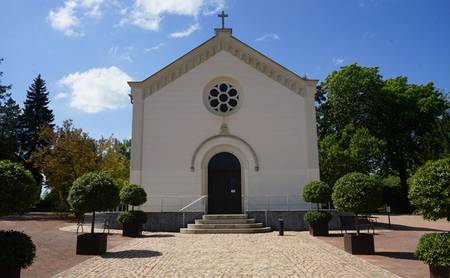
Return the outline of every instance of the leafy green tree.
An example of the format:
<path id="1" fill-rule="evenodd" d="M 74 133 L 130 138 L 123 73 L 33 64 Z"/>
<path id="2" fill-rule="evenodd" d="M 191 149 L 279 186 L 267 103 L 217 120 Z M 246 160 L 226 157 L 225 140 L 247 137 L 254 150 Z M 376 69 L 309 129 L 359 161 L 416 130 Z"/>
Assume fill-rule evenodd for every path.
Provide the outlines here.
<path id="1" fill-rule="evenodd" d="M 11 89 L 11 85 L 2 85 L 1 78 L 0 80 L 0 103 L 1 103 L 10 96 L 9 92 L 7 92 Z M 0 58 L 0 64 L 2 63 L 4 59 L 2 58 Z M 4 76 L 3 75 L 3 72 L 0 71 L 0 77 Z"/>
<path id="2" fill-rule="evenodd" d="M 420 154 L 421 150 L 428 151 L 432 153 L 440 152 L 439 145 L 434 145 L 433 140 L 421 140 L 424 138 L 429 138 L 430 134 L 436 133 L 432 128 L 439 124 L 441 118 L 449 112 L 445 111 L 450 107 L 448 102 L 440 91 L 436 89 L 432 83 L 421 85 L 409 84 L 406 77 L 398 77 L 386 80 L 374 109 L 373 118 L 370 127 L 374 135 L 386 142 L 384 154 L 384 163 L 383 168 L 385 172 L 398 174 L 402 187 L 402 193 L 401 197 L 398 201 L 403 209 L 407 209 L 409 204 L 407 199 L 408 189 L 407 180 L 411 172 L 424 163 Z M 447 135 L 442 134 L 441 138 L 447 138 L 442 141 L 450 142 L 450 133 L 445 134 Z"/>
<path id="3" fill-rule="evenodd" d="M 9 215 L 16 213 L 24 213 L 30 209 L 36 199 L 37 187 L 35 182 L 31 173 L 20 164 L 5 160 L 0 161 L 0 216 Z M 23 233 L 11 230 L 7 231 L 0 230 L 0 267 L 3 275 L 6 271 L 18 268 L 25 268 L 31 265 L 35 256 L 35 252 L 36 248 L 29 236 Z"/>
<path id="4" fill-rule="evenodd" d="M 367 174 L 379 171 L 382 161 L 382 154 L 384 142 L 373 136 L 369 132 L 366 128 L 355 129 L 353 125 L 349 124 L 343 129 L 341 133 L 327 135 L 323 138 L 319 140 L 319 155 L 321 175 L 321 179 L 327 183 L 332 185 L 342 176 L 351 172 L 361 172 Z"/>
<path id="5" fill-rule="evenodd" d="M 385 176 L 392 175 L 399 176 L 402 190 L 396 210 L 408 210 L 407 194 L 408 188 L 407 179 L 412 172 L 427 160 L 445 157 L 449 155 L 450 144 L 450 127 L 449 102 L 444 93 L 436 89 L 432 83 L 421 85 L 410 84 L 405 76 L 384 80 L 376 67 L 364 67 L 354 64 L 343 67 L 339 70 L 332 72 L 318 87 L 317 106 L 317 118 L 319 138 L 320 166 L 324 181 L 332 184 L 337 178 L 350 171 L 358 171 L 368 173 L 380 173 Z M 345 154 L 346 144 L 342 142 L 349 125 L 357 129 L 367 129 L 366 134 L 372 136 L 372 143 L 366 140 L 366 148 L 359 148 L 362 159 L 357 160 L 351 159 Z M 375 149 L 382 151 L 375 157 L 366 154 Z M 361 169 L 353 169 L 352 160 L 362 165 Z M 384 143 L 380 149 L 378 142 Z"/>
<path id="6" fill-rule="evenodd" d="M 414 175 L 410 179 L 409 199 L 416 212 L 428 220 L 437 220 L 441 218 L 445 218 L 450 222 L 450 158 L 428 162 L 418 169 Z"/>
<path id="7" fill-rule="evenodd" d="M 21 124 L 20 147 L 22 157 L 25 162 L 25 166 L 31 170 L 40 188 L 43 179 L 40 168 L 36 168 L 34 164 L 28 161 L 33 152 L 41 148 L 48 146 L 45 141 L 40 140 L 39 133 L 41 129 L 47 126 L 53 128 L 54 115 L 52 111 L 48 106 L 50 101 L 48 97 L 49 93 L 47 90 L 45 82 L 39 74 L 33 81 L 32 85 L 28 88 L 23 113 L 20 120 Z"/>
<path id="8" fill-rule="evenodd" d="M 85 174 L 74 181 L 73 185 L 70 189 L 67 200 L 73 211 L 77 213 L 82 213 L 91 212 L 93 213 L 91 229 L 91 233 L 94 233 L 95 215 L 95 211 L 103 211 L 113 209 L 119 204 L 119 191 L 117 186 L 111 176 L 104 172 L 91 172 L 86 174 Z"/>
<path id="9" fill-rule="evenodd" d="M 34 152 L 30 158 L 36 167 L 42 170 L 46 177 L 48 185 L 59 193 L 60 198 L 66 202 L 69 190 L 76 179 L 84 174 L 98 169 L 96 141 L 90 137 L 80 129 L 74 127 L 71 120 L 64 122 L 61 127 L 57 127 L 55 131 L 49 127 L 45 127 L 41 130 L 39 140 L 43 141 L 45 146 Z"/>
<path id="10" fill-rule="evenodd" d="M 319 210 L 319 204 L 321 204 L 328 203 L 331 199 L 332 188 L 326 183 L 322 181 L 318 180 L 313 180 L 304 186 L 303 191 L 303 197 L 306 202 L 315 203 L 317 204 L 317 210 Z"/>
<path id="11" fill-rule="evenodd" d="M 110 174 L 115 180 L 118 185 L 121 186 L 127 183 L 129 179 L 130 169 L 130 161 L 128 156 L 127 158 L 126 148 L 118 139 L 112 138 L 98 140 L 97 145 L 98 162 L 99 164 L 98 169 L 106 172 Z"/>
<path id="12" fill-rule="evenodd" d="M 119 194 L 121 202 L 124 204 L 132 206 L 132 210 L 134 210 L 134 206 L 138 206 L 144 204 L 147 200 L 147 195 L 145 191 L 141 186 L 133 184 L 128 184 L 121 189 Z"/>
<path id="13" fill-rule="evenodd" d="M 339 211 L 348 212 L 352 212 L 357 216 L 361 213 L 371 212 L 377 208 L 381 201 L 381 188 L 377 180 L 373 177 L 360 173 L 349 173 L 339 179 L 335 184 L 332 195 L 332 199 L 335 206 Z M 359 227 L 357 222 L 357 234 L 359 234 Z"/>
<path id="14" fill-rule="evenodd" d="M 30 172 L 24 168 L 21 164 L 16 163 L 6 160 L 2 160 L 0 163 L 0 215 L 7 215 L 15 213 L 23 213 L 29 210 L 35 202 L 37 193 L 37 187 L 33 177 Z"/>
<path id="15" fill-rule="evenodd" d="M 20 117 L 21 110 L 19 106 L 10 96 L 4 104 L 0 104 L 0 160 L 6 160 L 19 161 L 19 144 L 18 144 L 20 125 L 19 117 Z"/>

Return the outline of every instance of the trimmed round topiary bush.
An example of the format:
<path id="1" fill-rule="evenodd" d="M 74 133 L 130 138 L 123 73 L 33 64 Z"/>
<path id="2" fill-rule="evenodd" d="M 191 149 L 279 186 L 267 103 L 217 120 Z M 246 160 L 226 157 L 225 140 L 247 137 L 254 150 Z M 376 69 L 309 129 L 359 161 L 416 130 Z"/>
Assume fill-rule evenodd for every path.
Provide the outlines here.
<path id="1" fill-rule="evenodd" d="M 327 223 L 332 219 L 332 215 L 330 213 L 323 211 L 307 211 L 304 216 L 304 220 L 310 225 L 314 225 L 318 224 Z"/>
<path id="2" fill-rule="evenodd" d="M 338 179 L 334 187 L 332 195 L 333 204 L 339 211 L 348 212 L 352 212 L 357 216 L 361 213 L 366 213 L 374 211 L 377 209 L 381 202 L 381 191 L 379 182 L 374 178 L 364 174 L 354 172 L 356 173 L 349 173 Z M 357 234 L 359 234 L 359 227 L 356 221 Z"/>
<path id="3" fill-rule="evenodd" d="M 408 197 L 409 197 L 411 204 L 415 209 L 416 213 L 421 215 L 428 220 L 437 220 L 441 218 L 445 218 L 450 222 L 450 159 L 440 159 L 442 160 L 430 161 L 426 163 L 416 171 L 416 172 L 409 180 L 410 185 Z"/>
<path id="4" fill-rule="evenodd" d="M 375 211 L 381 202 L 381 195 L 379 182 L 376 179 L 361 173 L 348 173 L 336 181 L 332 195 L 333 204 L 338 210 L 346 212 L 352 212 L 356 214 Z"/>
<path id="5" fill-rule="evenodd" d="M 90 172 L 82 176 L 75 180 L 69 192 L 68 198 L 68 202 L 72 209 L 78 213 L 84 213 L 91 212 L 93 213 L 92 222 L 91 233 L 94 233 L 95 213 L 97 211 L 104 211 L 114 209 L 119 203 L 119 195 L 118 188 L 113 179 L 110 175 L 104 172 Z"/>
<path id="6" fill-rule="evenodd" d="M 313 203 L 317 203 L 317 209 L 319 205 L 319 203 L 327 203 L 330 201 L 332 192 L 331 187 L 326 183 L 322 181 L 317 180 L 313 180 L 304 186 L 303 191 L 303 197 L 305 201 Z"/>
<path id="7" fill-rule="evenodd" d="M 33 262 L 35 255 L 36 248 L 29 236 L 23 233 L 16 231 L 10 230 L 6 231 L 2 230 L 0 232 L 0 268 L 8 269 L 21 268 L 26 268 L 30 266 Z"/>
<path id="8" fill-rule="evenodd" d="M 426 263 L 431 266 L 440 267 L 450 267 L 450 233 L 434 233 L 432 234 L 424 234 L 420 239 L 417 247 L 415 252 L 415 256 Z"/>
<path id="9" fill-rule="evenodd" d="M 129 184 L 124 186 L 123 186 L 120 192 L 120 201 L 124 204 L 130 205 L 134 207 L 134 206 L 138 206 L 144 204 L 147 200 L 147 195 L 145 191 L 141 186 L 133 184 Z"/>
<path id="10" fill-rule="evenodd" d="M 136 211 L 132 211 L 122 212 L 118 217 L 118 221 L 122 224 L 130 224 L 135 225 L 133 224 L 141 225 L 147 221 L 147 216 L 143 211 L 137 210 Z"/>
<path id="11" fill-rule="evenodd" d="M 0 216 L 4 215 L 8 215 L 16 213 L 23 213 L 30 210 L 32 206 L 37 200 L 38 189 L 35 181 L 30 171 L 26 170 L 21 164 L 12 162 L 7 160 L 2 160 L 0 163 Z"/>

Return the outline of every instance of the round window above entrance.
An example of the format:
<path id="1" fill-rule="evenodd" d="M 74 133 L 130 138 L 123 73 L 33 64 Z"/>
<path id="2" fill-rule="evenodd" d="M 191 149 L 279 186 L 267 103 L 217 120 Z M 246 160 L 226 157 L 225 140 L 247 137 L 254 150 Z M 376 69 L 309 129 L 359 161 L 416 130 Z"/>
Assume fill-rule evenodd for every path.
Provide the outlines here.
<path id="1" fill-rule="evenodd" d="M 229 78 L 220 78 L 212 81 L 206 86 L 204 94 L 204 102 L 209 111 L 217 115 L 223 116 L 227 116 L 235 112 L 239 109 L 241 102 L 242 97 L 240 87 L 237 82 Z"/>

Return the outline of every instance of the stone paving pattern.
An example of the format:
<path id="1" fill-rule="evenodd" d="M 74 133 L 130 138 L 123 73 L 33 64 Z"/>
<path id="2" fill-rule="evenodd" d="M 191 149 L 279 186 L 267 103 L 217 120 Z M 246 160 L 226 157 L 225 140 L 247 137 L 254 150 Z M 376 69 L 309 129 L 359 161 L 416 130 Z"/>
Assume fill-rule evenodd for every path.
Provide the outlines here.
<path id="1" fill-rule="evenodd" d="M 145 233 L 145 237 L 131 240 L 111 250 L 105 255 L 91 258 L 78 265 L 59 274 L 54 277 L 353 277 L 400 277 L 310 236 L 307 232 L 286 232 L 284 237 L 279 237 L 277 232 L 260 234 L 234 234 L 196 235 L 173 233 Z"/>

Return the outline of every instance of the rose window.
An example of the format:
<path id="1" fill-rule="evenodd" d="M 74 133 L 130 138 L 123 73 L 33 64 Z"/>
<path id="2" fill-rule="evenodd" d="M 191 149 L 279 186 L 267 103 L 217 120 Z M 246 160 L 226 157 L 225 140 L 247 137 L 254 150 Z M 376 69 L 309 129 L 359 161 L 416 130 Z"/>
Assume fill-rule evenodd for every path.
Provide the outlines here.
<path id="1" fill-rule="evenodd" d="M 207 101 L 209 108 L 216 112 L 220 114 L 228 114 L 235 110 L 239 103 L 239 94 L 236 88 L 232 85 L 228 83 L 220 83 L 213 86 L 209 91 Z"/>

